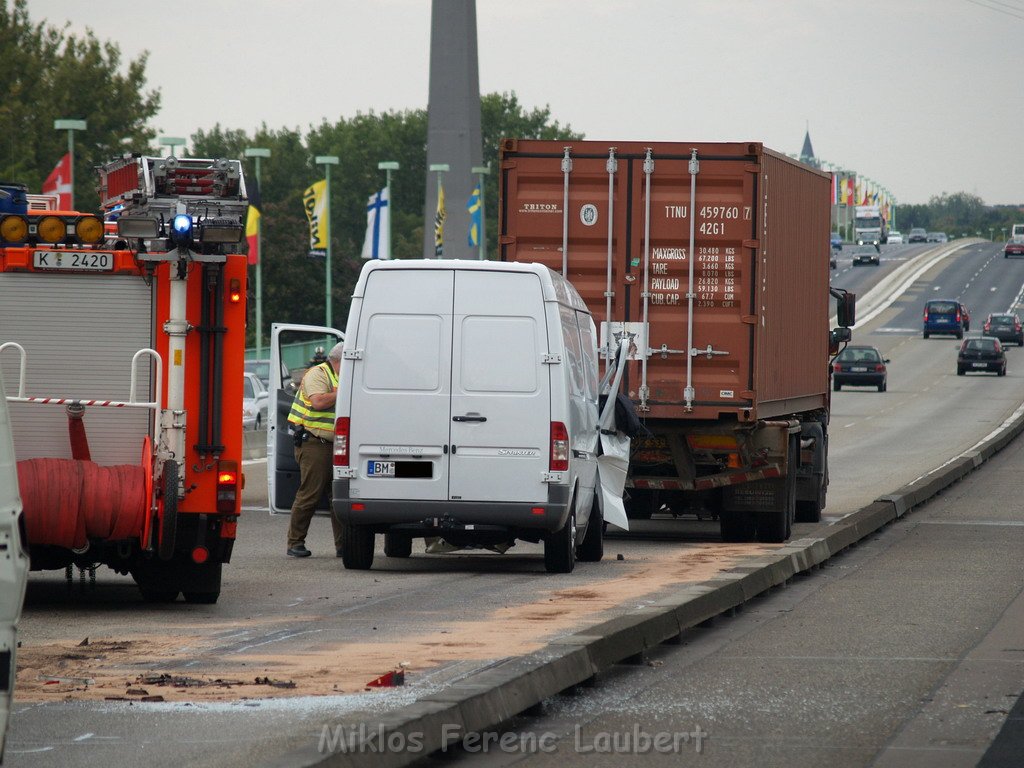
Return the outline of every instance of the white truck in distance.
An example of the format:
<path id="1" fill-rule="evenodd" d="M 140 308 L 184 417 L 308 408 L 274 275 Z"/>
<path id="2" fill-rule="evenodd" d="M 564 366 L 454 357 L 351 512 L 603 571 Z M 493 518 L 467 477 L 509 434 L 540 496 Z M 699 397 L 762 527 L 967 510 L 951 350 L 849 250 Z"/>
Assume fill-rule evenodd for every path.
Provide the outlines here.
<path id="1" fill-rule="evenodd" d="M 887 243 L 887 223 L 883 217 L 879 205 L 855 206 L 854 238 L 857 245 L 879 245 Z"/>

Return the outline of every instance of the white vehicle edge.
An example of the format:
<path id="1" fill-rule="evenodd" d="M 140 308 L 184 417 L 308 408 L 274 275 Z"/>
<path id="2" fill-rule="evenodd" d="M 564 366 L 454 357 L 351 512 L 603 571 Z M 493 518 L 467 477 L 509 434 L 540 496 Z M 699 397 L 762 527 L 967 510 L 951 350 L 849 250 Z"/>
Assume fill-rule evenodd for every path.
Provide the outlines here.
<path id="1" fill-rule="evenodd" d="M 22 609 L 29 567 L 29 561 L 23 537 L 24 528 L 15 457 L 6 397 L 2 376 L 0 374 L 0 762 L 2 762 L 8 722 L 12 704 L 16 666 L 16 632 Z"/>

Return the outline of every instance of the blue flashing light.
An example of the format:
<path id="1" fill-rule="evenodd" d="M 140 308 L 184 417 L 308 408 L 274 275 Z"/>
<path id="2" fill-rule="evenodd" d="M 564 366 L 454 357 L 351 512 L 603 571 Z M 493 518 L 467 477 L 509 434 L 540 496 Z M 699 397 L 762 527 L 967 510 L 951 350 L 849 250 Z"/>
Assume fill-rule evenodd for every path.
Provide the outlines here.
<path id="1" fill-rule="evenodd" d="M 172 236 L 175 241 L 179 243 L 186 243 L 191 240 L 192 234 L 193 221 L 191 216 L 187 214 L 176 214 L 172 222 Z"/>

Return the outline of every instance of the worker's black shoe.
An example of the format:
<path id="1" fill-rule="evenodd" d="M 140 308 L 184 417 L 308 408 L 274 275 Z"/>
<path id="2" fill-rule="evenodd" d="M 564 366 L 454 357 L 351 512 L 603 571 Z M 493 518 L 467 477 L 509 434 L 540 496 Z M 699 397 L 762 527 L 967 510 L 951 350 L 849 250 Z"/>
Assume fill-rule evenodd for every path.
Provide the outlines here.
<path id="1" fill-rule="evenodd" d="M 308 557 L 313 553 L 301 544 L 288 548 L 287 553 L 289 556 L 301 558 Z"/>

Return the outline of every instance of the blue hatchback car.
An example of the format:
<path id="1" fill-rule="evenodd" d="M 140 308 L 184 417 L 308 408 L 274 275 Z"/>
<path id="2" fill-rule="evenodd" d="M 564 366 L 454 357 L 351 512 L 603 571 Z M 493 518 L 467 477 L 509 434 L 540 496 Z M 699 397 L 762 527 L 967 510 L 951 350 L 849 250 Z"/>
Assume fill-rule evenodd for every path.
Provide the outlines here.
<path id="1" fill-rule="evenodd" d="M 931 300 L 926 303 L 923 316 L 923 336 L 926 340 L 932 334 L 942 334 L 953 335 L 959 339 L 963 338 L 965 330 L 968 330 L 966 314 L 961 304 L 955 300 L 939 299 L 941 300 Z"/>

